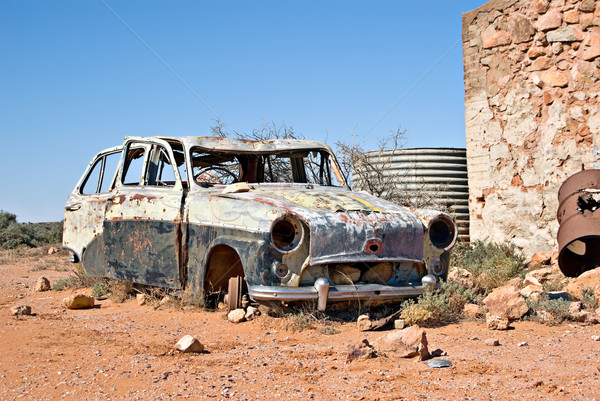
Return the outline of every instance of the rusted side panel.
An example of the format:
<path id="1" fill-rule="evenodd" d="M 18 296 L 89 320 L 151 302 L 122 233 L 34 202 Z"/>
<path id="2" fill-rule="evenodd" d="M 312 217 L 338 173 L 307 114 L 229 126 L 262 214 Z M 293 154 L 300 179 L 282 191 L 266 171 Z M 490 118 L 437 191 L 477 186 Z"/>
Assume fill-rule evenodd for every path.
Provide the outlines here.
<path id="1" fill-rule="evenodd" d="M 150 285 L 171 288 L 180 288 L 179 271 L 176 247 L 176 238 L 177 226 L 174 222 L 154 221 L 114 221 L 105 221 L 104 228 L 104 233 L 111 233 L 104 236 L 104 252 L 106 256 L 108 276 L 121 280 Z"/>
<path id="2" fill-rule="evenodd" d="M 558 194 L 559 206 L 557 213 L 560 226 L 557 236 L 559 247 L 559 267 L 566 276 L 575 277 L 600 265 L 600 170 L 584 170 L 570 177 L 562 184 Z"/>

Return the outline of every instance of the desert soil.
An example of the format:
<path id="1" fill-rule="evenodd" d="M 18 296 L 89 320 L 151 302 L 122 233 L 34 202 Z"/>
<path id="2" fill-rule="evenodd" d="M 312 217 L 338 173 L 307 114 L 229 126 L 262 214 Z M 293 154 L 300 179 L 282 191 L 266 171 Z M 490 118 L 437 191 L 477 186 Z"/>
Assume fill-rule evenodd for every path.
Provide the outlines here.
<path id="1" fill-rule="evenodd" d="M 168 400 L 172 399 L 295 400 L 419 400 L 496 400 L 511 399 L 600 400 L 600 341 L 593 341 L 591 336 L 600 335 L 600 325 L 568 324 L 549 326 L 529 321 L 514 322 L 509 331 L 489 331 L 483 321 L 471 321 L 427 330 L 430 351 L 441 348 L 447 355 L 438 358 L 450 360 L 453 367 L 434 369 L 417 360 L 381 356 L 374 359 L 347 362 L 347 347 L 366 337 L 370 342 L 384 333 L 378 332 L 360 333 L 355 323 L 316 321 L 307 329 L 297 317 L 274 318 L 262 316 L 252 321 L 236 324 L 227 321 L 224 312 L 166 307 L 139 306 L 135 300 L 115 304 L 109 299 L 98 301 L 99 307 L 86 310 L 66 310 L 61 300 L 76 291 L 90 293 L 89 289 L 34 292 L 37 277 L 45 276 L 53 283 L 72 274 L 65 254 L 46 255 L 41 250 L 36 252 L 3 252 L 0 257 L 0 399 L 57 400 Z M 185 334 L 193 335 L 205 345 L 206 352 L 198 354 L 179 353 L 172 347 Z M 32 306 L 33 316 L 11 317 L 10 307 L 23 304 Z M 485 339 L 498 338 L 500 346 L 486 346 Z"/>

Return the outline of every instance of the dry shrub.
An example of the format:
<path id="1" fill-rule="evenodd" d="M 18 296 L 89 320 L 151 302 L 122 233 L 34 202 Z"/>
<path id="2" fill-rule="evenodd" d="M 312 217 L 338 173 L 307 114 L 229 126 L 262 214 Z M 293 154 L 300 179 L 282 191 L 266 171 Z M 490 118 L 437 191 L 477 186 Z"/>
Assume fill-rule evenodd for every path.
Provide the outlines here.
<path id="1" fill-rule="evenodd" d="M 570 320 L 571 316 L 569 312 L 570 302 L 562 299 L 549 299 L 543 293 L 538 300 L 527 299 L 527 302 L 530 308 L 529 317 L 532 320 L 551 325 L 559 324 Z M 545 316 L 545 312 L 549 313 L 553 317 L 549 321 Z"/>
<path id="2" fill-rule="evenodd" d="M 133 284 L 129 282 L 122 281 L 116 280 L 110 280 L 110 298 L 112 302 L 118 303 L 122 303 L 132 298 L 133 296 Z"/>
<path id="3" fill-rule="evenodd" d="M 432 327 L 456 322 L 460 320 L 462 316 L 462 312 L 465 304 L 474 300 L 476 296 L 472 290 L 464 288 L 460 284 L 452 282 L 444 282 L 439 290 L 426 290 L 416 301 L 412 300 L 405 301 L 402 306 L 401 318 L 404 319 L 407 325 L 417 325 L 425 327 Z"/>
<path id="4" fill-rule="evenodd" d="M 470 244 L 459 244 L 453 249 L 451 264 L 465 269 L 472 273 L 474 281 L 474 292 L 483 295 L 487 295 L 494 289 L 501 286 L 514 277 L 523 277 L 525 273 L 525 268 L 524 257 L 518 252 L 513 244 L 505 244 L 485 243 L 481 241 L 477 241 Z"/>
<path id="5" fill-rule="evenodd" d="M 596 310 L 594 309 L 598 308 L 598 303 L 596 298 L 594 289 L 589 287 L 584 287 L 586 288 L 582 288 L 581 294 L 579 298 L 583 306 L 587 309 Z"/>

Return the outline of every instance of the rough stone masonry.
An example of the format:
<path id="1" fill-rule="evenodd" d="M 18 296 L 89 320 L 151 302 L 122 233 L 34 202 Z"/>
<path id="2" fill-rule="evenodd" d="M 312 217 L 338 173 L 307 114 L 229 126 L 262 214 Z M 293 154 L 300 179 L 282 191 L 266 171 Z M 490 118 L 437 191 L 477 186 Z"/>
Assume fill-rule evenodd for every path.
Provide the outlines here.
<path id="1" fill-rule="evenodd" d="M 492 0 L 475 10 L 462 14 L 462 29 L 465 94 L 465 112 L 469 189 L 470 229 L 471 239 L 498 242 L 511 241 L 528 256 L 539 251 L 549 252 L 556 243 L 558 224 L 556 217 L 558 188 L 567 177 L 583 169 L 599 168 L 600 122 L 600 4 L 592 0 Z"/>

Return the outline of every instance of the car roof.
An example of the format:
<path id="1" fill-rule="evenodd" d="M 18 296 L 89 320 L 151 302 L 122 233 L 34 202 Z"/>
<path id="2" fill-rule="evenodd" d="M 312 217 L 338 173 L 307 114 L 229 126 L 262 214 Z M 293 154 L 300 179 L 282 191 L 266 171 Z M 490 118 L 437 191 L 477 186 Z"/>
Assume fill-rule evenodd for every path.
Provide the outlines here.
<path id="1" fill-rule="evenodd" d="M 316 141 L 289 139 L 279 139 L 259 141 L 235 138 L 206 137 L 192 136 L 183 136 L 179 137 L 173 136 L 157 136 L 149 137 L 168 141 L 179 141 L 185 143 L 188 147 L 198 146 L 207 150 L 228 151 L 251 152 L 268 152 L 286 150 L 321 149 L 333 153 L 330 147 L 324 143 Z M 134 137 L 126 137 L 125 140 L 134 139 Z"/>

